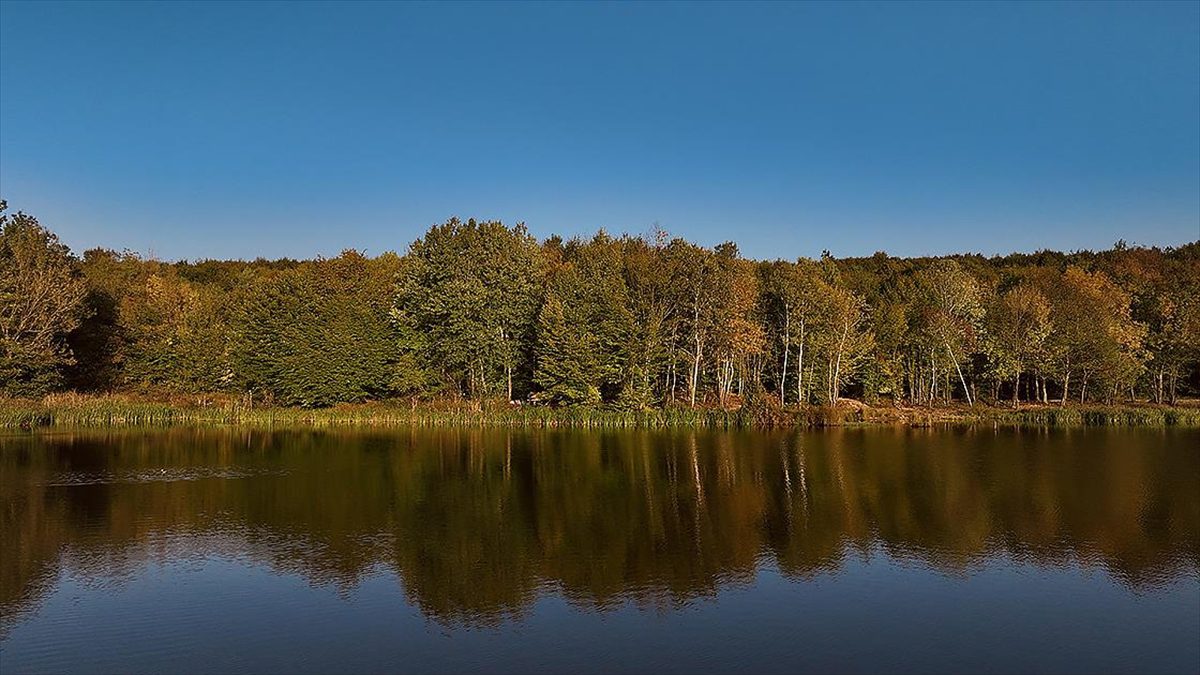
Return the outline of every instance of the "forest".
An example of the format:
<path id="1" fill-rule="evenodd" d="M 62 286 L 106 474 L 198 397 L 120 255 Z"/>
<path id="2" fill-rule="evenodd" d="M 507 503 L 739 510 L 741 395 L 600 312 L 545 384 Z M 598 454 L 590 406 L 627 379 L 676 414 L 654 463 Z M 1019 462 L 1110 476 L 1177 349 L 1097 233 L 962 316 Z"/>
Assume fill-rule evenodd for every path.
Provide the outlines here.
<path id="1" fill-rule="evenodd" d="M 264 405 L 316 408 L 362 401 L 506 401 L 516 404 L 644 410 L 677 406 L 733 409 L 750 403 L 787 409 L 853 399 L 870 406 L 998 405 L 1147 402 L 1172 406 L 1200 390 L 1200 241 L 1168 249 L 1116 243 L 1110 250 L 898 258 L 880 252 L 868 257 L 758 261 L 744 258 L 732 241 L 708 248 L 656 231 L 643 235 L 535 239 L 522 224 L 453 219 L 432 227 L 403 252 L 369 256 L 349 248 L 335 258 L 161 261 L 129 252 L 95 248 L 76 255 L 31 214 L 0 213 L 0 396 L 29 399 L 64 391 L 157 395 L 223 393 Z"/>

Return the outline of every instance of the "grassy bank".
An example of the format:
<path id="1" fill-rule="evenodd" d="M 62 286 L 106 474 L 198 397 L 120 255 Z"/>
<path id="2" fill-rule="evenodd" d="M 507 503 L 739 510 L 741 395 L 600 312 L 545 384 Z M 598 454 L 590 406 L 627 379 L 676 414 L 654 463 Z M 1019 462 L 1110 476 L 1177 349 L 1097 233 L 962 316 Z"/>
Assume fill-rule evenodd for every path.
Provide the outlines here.
<path id="1" fill-rule="evenodd" d="M 293 426 L 492 426 L 598 428 L 775 427 L 812 427 L 874 424 L 928 426 L 946 424 L 986 424 L 1004 426 L 1200 426 L 1200 406 L 1164 407 L 1150 404 L 1037 406 L 1018 409 L 984 406 L 908 407 L 868 407 L 850 401 L 836 407 L 808 407 L 801 409 L 756 408 L 750 405 L 734 410 L 680 407 L 646 411 L 576 408 L 555 408 L 495 404 L 482 407 L 468 403 L 414 404 L 406 402 L 369 403 L 320 409 L 249 406 L 237 399 L 213 397 L 150 399 L 131 396 L 93 396 L 66 394 L 47 397 L 41 400 L 0 399 L 0 428 L 13 431 L 53 428 L 196 425 Z"/>

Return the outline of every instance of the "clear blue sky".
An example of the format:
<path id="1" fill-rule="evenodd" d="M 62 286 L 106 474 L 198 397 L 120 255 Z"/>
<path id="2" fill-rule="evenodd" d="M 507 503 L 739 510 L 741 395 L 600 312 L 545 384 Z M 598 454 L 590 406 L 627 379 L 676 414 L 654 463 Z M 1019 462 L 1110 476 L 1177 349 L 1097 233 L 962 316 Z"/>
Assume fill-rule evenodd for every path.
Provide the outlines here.
<path id="1" fill-rule="evenodd" d="M 1200 238 L 1200 3 L 672 4 L 134 4 L 2 2 L 0 6 L 0 191 L 12 206 L 36 214 L 77 250 L 97 245 L 153 252 L 162 258 L 312 256 L 348 248 L 401 251 L 430 225 L 453 215 L 527 222 L 534 234 L 645 231 L 654 223 L 704 244 L 734 239 L 749 256 L 850 255 L 1101 248 L 1119 239 L 1169 246 Z"/>

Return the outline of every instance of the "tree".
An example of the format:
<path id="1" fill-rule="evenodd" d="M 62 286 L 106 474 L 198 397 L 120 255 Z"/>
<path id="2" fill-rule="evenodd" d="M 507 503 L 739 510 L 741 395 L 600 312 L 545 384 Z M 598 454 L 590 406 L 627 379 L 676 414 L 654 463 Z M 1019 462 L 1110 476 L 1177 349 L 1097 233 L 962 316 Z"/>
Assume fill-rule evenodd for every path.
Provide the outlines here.
<path id="1" fill-rule="evenodd" d="M 79 272 L 77 261 L 55 235 L 40 225 L 36 219 L 22 212 L 12 216 L 3 213 L 7 204 L 0 200 L 0 392 L 16 396 L 37 396 L 51 391 L 63 384 L 65 369 L 75 362 L 67 338 L 83 318 L 86 286 Z"/>
<path id="2" fill-rule="evenodd" d="M 1164 295 L 1160 328 L 1153 336 L 1153 359 L 1156 375 L 1152 391 L 1155 402 L 1167 402 L 1174 406 L 1177 402 L 1178 381 L 1181 375 L 1189 369 L 1195 370 L 1200 363 L 1200 284 L 1194 283 L 1200 276 L 1192 277 L 1192 288 L 1184 292 Z"/>
<path id="3" fill-rule="evenodd" d="M 1106 397 L 1111 399 L 1116 389 L 1123 389 L 1136 379 L 1142 366 L 1142 341 L 1145 335 L 1145 326 L 1132 320 L 1129 295 L 1102 272 L 1088 272 L 1076 266 L 1069 266 L 1063 274 L 1044 273 L 1039 276 L 1042 291 L 1051 302 L 1052 329 L 1048 339 L 1051 354 L 1050 367 L 1062 383 L 1062 399 L 1065 404 L 1073 374 L 1079 374 L 1079 393 L 1081 402 L 1087 399 L 1087 384 L 1099 381 L 1106 389 Z"/>
<path id="4" fill-rule="evenodd" d="M 725 242 L 716 251 L 712 350 L 715 362 L 718 399 L 724 406 L 733 393 L 735 377 L 739 383 L 738 391 L 739 395 L 749 372 L 751 361 L 764 352 L 766 340 L 765 332 L 756 315 L 760 290 L 753 265 L 740 257 L 736 245 Z"/>
<path id="5" fill-rule="evenodd" d="M 1050 304 L 1039 290 L 1028 284 L 1020 284 L 997 298 L 993 303 L 987 315 L 987 348 L 993 369 L 998 379 L 1013 378 L 1013 406 L 1017 407 L 1019 388 L 1017 378 L 1025 371 L 1046 358 L 1046 343 L 1051 331 Z"/>
<path id="6" fill-rule="evenodd" d="M 500 383 L 510 400 L 514 397 L 514 381 L 531 372 L 532 331 L 540 304 L 544 263 L 541 249 L 522 224 L 510 229 L 499 222 L 451 221 L 433 228 L 412 244 L 402 266 L 395 299 L 395 308 L 411 319 L 416 329 L 427 337 L 422 363 L 446 385 L 460 393 L 481 398 Z"/>
<path id="7" fill-rule="evenodd" d="M 777 357 L 780 363 L 777 386 L 781 406 L 787 403 L 789 364 L 794 349 L 796 356 L 792 366 L 795 372 L 795 396 L 797 404 L 805 402 L 805 354 L 815 332 L 819 330 L 822 321 L 828 318 L 825 304 L 830 294 L 830 288 L 823 278 L 817 265 L 809 260 L 801 259 L 794 263 L 783 261 L 769 263 L 764 273 L 762 300 L 764 315 L 781 348 Z"/>
<path id="8" fill-rule="evenodd" d="M 535 383 L 544 387 L 546 382 L 555 380 L 555 376 L 544 373 L 548 356 L 568 348 L 586 367 L 575 375 L 586 380 L 588 390 L 595 389 L 603 402 L 629 408 L 642 408 L 648 403 L 648 391 L 641 388 L 649 382 L 639 370 L 640 361 L 637 355 L 642 342 L 637 337 L 628 289 L 623 273 L 624 244 L 601 232 L 588 241 L 574 239 L 547 255 L 550 270 L 547 277 L 546 303 L 540 316 L 537 347 L 539 355 Z M 566 333 L 553 330 L 545 323 L 547 310 L 551 319 L 561 314 L 566 326 Z M 563 344 L 547 345 L 547 339 L 568 340 L 571 346 Z"/>
<path id="9" fill-rule="evenodd" d="M 962 371 L 960 356 L 973 350 L 983 312 L 978 284 L 955 260 L 939 260 L 918 274 L 918 285 L 922 292 L 923 326 L 932 364 L 936 366 L 936 352 L 944 349 L 949 361 L 954 367 L 968 403 L 973 404 L 971 393 Z"/>
<path id="10" fill-rule="evenodd" d="M 234 357 L 237 379 L 243 388 L 265 392 L 283 404 L 315 407 L 387 396 L 392 393 L 391 384 L 403 379 L 397 369 L 400 356 L 391 311 L 391 284 L 398 262 L 394 255 L 369 260 L 356 251 L 348 250 L 335 259 L 314 261 L 256 282 L 243 289 L 235 322 Z"/>
<path id="11" fill-rule="evenodd" d="M 718 276 L 717 261 L 711 251 L 676 238 L 664 250 L 664 261 L 668 276 L 672 281 L 670 302 L 676 306 L 678 323 L 674 326 L 672 343 L 676 359 L 686 364 L 689 404 L 695 407 L 704 365 L 713 336 L 718 307 L 717 286 Z"/>
<path id="12" fill-rule="evenodd" d="M 69 336 L 70 345 L 77 362 L 69 369 L 69 385 L 80 390 L 111 390 L 128 383 L 124 378 L 124 367 L 130 339 L 122 325 L 120 305 L 131 296 L 136 295 L 136 289 L 144 287 L 152 266 L 157 264 L 141 260 L 137 255 L 127 251 L 121 253 L 96 247 L 85 252 L 80 268 L 87 285 L 84 320 Z"/>
<path id="13" fill-rule="evenodd" d="M 226 387 L 233 380 L 229 357 L 227 320 L 223 298 L 210 287 L 199 287 L 180 278 L 172 268 L 155 265 L 159 268 L 119 302 L 119 324 L 127 345 L 124 352 L 122 379 L 127 383 L 160 386 L 182 391 L 197 392 L 217 391 Z"/>
<path id="14" fill-rule="evenodd" d="M 623 397 L 630 407 L 643 408 L 654 402 L 653 382 L 662 382 L 657 401 L 664 403 L 672 397 L 674 389 L 673 377 L 676 362 L 673 357 L 674 337 L 678 332 L 679 308 L 673 303 L 672 280 L 669 276 L 664 258 L 667 236 L 665 232 L 656 229 L 652 237 L 626 237 L 622 239 L 623 271 L 633 332 L 629 345 L 628 388 Z"/>
<path id="15" fill-rule="evenodd" d="M 844 382 L 855 375 L 873 348 L 874 341 L 868 325 L 868 306 L 860 296 L 837 285 L 831 285 L 828 290 L 826 318 L 821 331 L 814 336 L 818 353 L 823 354 L 826 365 L 826 386 L 825 399 L 831 406 L 838 402 Z"/>
<path id="16" fill-rule="evenodd" d="M 594 382 L 596 367 L 593 359 L 596 350 L 594 341 L 578 323 L 569 322 L 565 317 L 563 301 L 554 293 L 550 293 L 547 297 L 539 316 L 538 327 L 537 368 L 534 379 L 540 390 L 534 396 L 535 400 L 568 405 L 600 403 L 600 391 Z"/>

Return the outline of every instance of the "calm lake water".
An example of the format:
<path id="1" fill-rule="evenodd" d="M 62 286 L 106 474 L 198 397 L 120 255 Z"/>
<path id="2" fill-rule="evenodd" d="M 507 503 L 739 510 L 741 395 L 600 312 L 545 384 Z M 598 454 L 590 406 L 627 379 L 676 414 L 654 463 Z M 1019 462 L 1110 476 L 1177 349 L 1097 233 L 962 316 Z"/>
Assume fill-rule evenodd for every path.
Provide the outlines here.
<path id="1" fill-rule="evenodd" d="M 717 671 L 955 671 L 1200 671 L 1200 431 L 1051 431 L 856 429 L 796 433 L 435 430 L 266 432 L 174 429 L 168 431 L 0 436 L 0 667 L 4 672 Z"/>

